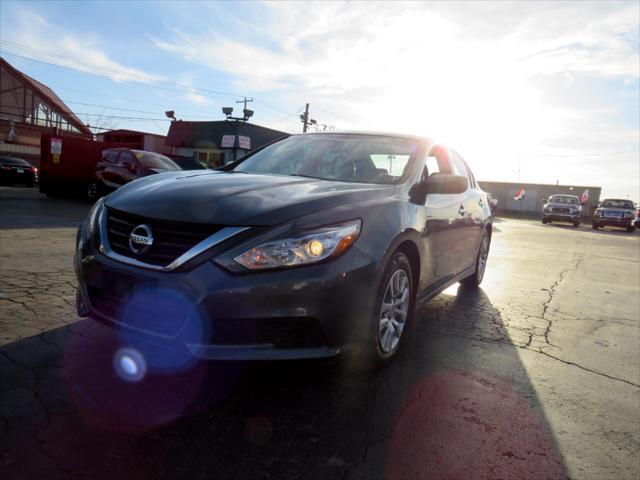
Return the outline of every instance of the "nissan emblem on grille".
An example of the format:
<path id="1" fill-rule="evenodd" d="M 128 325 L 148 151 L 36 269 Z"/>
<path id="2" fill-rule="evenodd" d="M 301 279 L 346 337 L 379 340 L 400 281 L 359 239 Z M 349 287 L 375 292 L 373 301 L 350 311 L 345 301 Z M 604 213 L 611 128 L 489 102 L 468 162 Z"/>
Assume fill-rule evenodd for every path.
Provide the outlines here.
<path id="1" fill-rule="evenodd" d="M 134 228 L 131 232 L 129 236 L 129 244 L 130 248 L 134 253 L 138 254 L 142 254 L 146 252 L 150 247 L 153 243 L 154 240 L 150 226 L 143 224 Z"/>

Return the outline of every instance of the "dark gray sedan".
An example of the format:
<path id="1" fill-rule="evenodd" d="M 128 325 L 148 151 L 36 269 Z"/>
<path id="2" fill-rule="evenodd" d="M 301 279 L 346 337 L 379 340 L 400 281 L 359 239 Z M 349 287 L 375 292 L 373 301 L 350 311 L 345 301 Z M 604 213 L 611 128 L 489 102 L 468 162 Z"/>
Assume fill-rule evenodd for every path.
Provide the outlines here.
<path id="1" fill-rule="evenodd" d="M 134 365 L 145 361 L 150 368 L 164 369 L 192 358 L 224 360 L 295 359 L 331 357 L 351 350 L 372 364 L 381 364 L 393 358 L 406 335 L 415 307 L 458 281 L 475 288 L 483 279 L 492 233 L 489 203 L 464 160 L 455 151 L 421 137 L 382 134 L 326 133 L 292 136 L 265 147 L 218 171 L 169 172 L 146 177 L 127 184 L 96 204 L 79 231 L 75 264 L 79 281 L 78 312 L 119 328 L 126 356 L 116 360 L 124 375 L 141 371 Z M 173 360 L 153 349 L 161 343 L 174 353 Z"/>

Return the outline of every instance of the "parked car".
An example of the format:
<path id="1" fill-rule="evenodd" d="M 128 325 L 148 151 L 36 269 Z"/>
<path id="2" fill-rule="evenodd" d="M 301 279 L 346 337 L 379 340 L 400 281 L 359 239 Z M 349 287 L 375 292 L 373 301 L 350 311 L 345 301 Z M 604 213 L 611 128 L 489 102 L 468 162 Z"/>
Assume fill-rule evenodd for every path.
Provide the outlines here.
<path id="1" fill-rule="evenodd" d="M 634 221 L 633 224 L 635 228 L 640 228 L 640 206 L 636 205 L 636 216 Z"/>
<path id="2" fill-rule="evenodd" d="M 573 224 L 574 228 L 580 225 L 581 212 L 582 212 L 580 200 L 577 196 L 569 195 L 557 194 L 551 196 L 544 205 L 542 212 L 542 223 L 545 224 L 550 223 L 553 221 L 567 222 Z"/>
<path id="3" fill-rule="evenodd" d="M 155 358 L 147 338 L 189 358 L 235 360 L 326 358 L 350 351 L 378 366 L 393 358 L 406 335 L 415 308 L 457 281 L 470 288 L 478 287 L 484 275 L 492 233 L 491 216 L 486 193 L 481 190 L 464 160 L 454 151 L 415 136 L 331 132 L 294 135 L 256 151 L 215 171 L 170 172 L 151 176 L 125 186 L 97 202 L 79 230 L 75 264 L 79 282 L 77 312 L 120 328 L 129 347 L 142 353 L 135 358 Z"/>
<path id="4" fill-rule="evenodd" d="M 95 169 L 95 177 L 88 187 L 87 194 L 90 199 L 95 200 L 109 191 L 114 190 L 133 180 L 150 175 L 164 172 L 181 170 L 179 166 L 166 156 L 152 152 L 122 148 L 111 148 L 103 151 L 100 159 L 97 163 Z"/>
<path id="5" fill-rule="evenodd" d="M 629 232 L 633 232 L 635 228 L 634 225 L 634 217 L 635 207 L 632 201 L 623 199 L 604 199 L 599 205 L 594 214 L 592 222 L 592 228 L 597 229 L 603 227 L 614 227 L 625 228 Z"/>
<path id="6" fill-rule="evenodd" d="M 9 156 L 0 156 L 0 184 L 4 184 L 8 185 L 17 184 L 25 185 L 27 187 L 33 187 L 38 181 L 38 169 L 25 160 L 20 158 Z"/>

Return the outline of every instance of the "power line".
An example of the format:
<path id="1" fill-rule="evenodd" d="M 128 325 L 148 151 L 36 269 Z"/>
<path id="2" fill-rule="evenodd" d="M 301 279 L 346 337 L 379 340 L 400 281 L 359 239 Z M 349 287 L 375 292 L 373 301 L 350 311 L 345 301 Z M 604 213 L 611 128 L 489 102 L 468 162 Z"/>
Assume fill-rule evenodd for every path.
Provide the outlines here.
<path id="1" fill-rule="evenodd" d="M 363 124 L 359 122 L 354 121 L 340 115 L 323 109 L 316 106 L 314 108 L 317 110 L 327 114 L 343 120 L 354 124 L 359 125 L 365 128 L 369 128 L 368 126 Z"/>
<path id="2" fill-rule="evenodd" d="M 70 66 L 58 64 L 35 58 L 14 53 L 8 52 L 2 53 L 19 58 L 52 66 L 90 74 L 110 79 L 114 76 L 122 76 L 123 72 L 111 69 L 75 58 L 13 42 L 5 40 L 0 40 L 0 42 L 13 48 L 21 49 L 42 56 L 53 56 L 83 67 L 91 67 L 99 71 L 89 71 L 85 69 L 79 70 Z M 158 79 L 148 82 L 142 82 L 131 79 L 127 79 L 122 81 L 148 87 L 183 93 L 185 88 L 197 92 L 202 92 L 216 96 L 235 97 L 243 97 L 245 96 L 234 93 L 214 90 L 195 86 L 187 85 L 175 84 Z M 283 114 L 288 112 L 279 107 L 263 100 L 255 99 L 256 102 L 271 110 Z M 168 85 L 177 85 L 180 89 L 157 85 L 157 83 Z M 111 74 L 104 74 L 105 70 Z"/>
<path id="3" fill-rule="evenodd" d="M 0 42 L 13 48 L 24 50 L 43 56 L 52 56 L 77 65 L 81 67 L 91 67 L 99 71 L 95 71 L 79 70 L 70 66 L 62 65 L 31 57 L 9 52 L 3 52 L 3 54 L 12 56 L 56 67 L 77 71 L 102 77 L 112 79 L 113 76 L 123 76 L 123 72 L 111 69 L 75 58 L 5 40 L 0 40 Z M 236 93 L 226 92 L 188 85 L 176 84 L 158 79 L 154 79 L 149 82 L 142 82 L 131 79 L 127 79 L 122 81 L 148 87 L 183 93 L 185 88 L 196 92 L 202 92 L 216 96 L 235 97 L 245 97 Z M 276 106 L 262 100 L 255 100 L 270 109 L 282 113 L 288 113 Z M 179 86 L 182 89 L 178 89 L 173 86 Z M 172 87 L 161 86 L 163 85 L 171 85 Z"/>
<path id="4" fill-rule="evenodd" d="M 93 71 L 81 70 L 85 73 L 97 75 L 111 79 L 114 76 L 126 76 L 126 73 L 100 65 L 94 64 L 83 60 L 28 46 L 4 40 L 0 40 L 0 42 L 13 48 L 30 51 L 38 55 L 53 56 L 82 67 L 90 67 L 104 73 L 97 73 Z M 235 93 L 220 91 L 187 85 L 182 85 L 178 83 L 173 83 L 160 79 L 153 79 L 148 82 L 144 82 L 131 79 L 123 79 L 123 81 L 149 87 L 183 92 L 175 88 L 176 85 L 182 89 L 186 88 L 197 91 L 204 92 L 214 95 L 237 98 L 243 96 Z M 67 68 L 73 70 L 78 70 L 67 66 L 49 62 L 9 52 L 3 52 L 6 54 L 29 60 L 63 68 Z M 162 85 L 171 85 L 172 88 L 160 86 Z"/>

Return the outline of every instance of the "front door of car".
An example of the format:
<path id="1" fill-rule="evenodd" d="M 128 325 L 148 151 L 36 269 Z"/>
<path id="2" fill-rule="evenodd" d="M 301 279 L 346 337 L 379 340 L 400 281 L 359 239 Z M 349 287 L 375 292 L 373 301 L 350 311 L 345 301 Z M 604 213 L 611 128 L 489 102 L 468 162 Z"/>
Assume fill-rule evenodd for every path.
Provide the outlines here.
<path id="1" fill-rule="evenodd" d="M 426 221 L 424 232 L 431 264 L 429 267 L 432 279 L 432 289 L 436 289 L 449 281 L 456 275 L 461 272 L 461 257 L 464 247 L 464 242 L 461 238 L 464 232 L 464 202 L 465 194 L 451 193 L 427 193 L 424 209 Z M 449 150 L 441 146 L 432 146 L 426 157 L 426 176 L 454 174 Z"/>
<path id="2" fill-rule="evenodd" d="M 119 185 L 123 185 L 131 181 L 136 178 L 137 159 L 133 153 L 129 151 L 122 151 L 118 159 L 118 175 L 117 182 Z"/>

